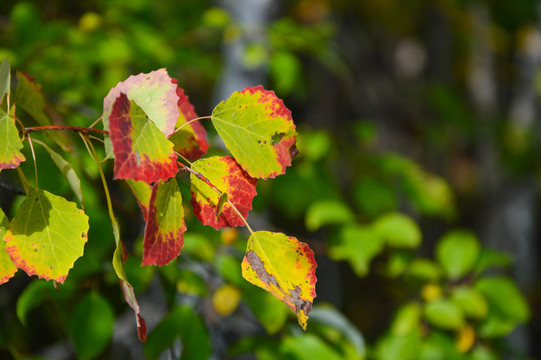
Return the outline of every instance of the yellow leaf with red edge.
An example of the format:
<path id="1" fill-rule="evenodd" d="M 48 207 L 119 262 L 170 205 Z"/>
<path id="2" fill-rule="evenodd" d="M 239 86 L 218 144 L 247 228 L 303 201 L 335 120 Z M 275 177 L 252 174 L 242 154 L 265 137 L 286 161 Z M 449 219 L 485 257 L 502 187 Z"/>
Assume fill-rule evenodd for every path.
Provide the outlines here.
<path id="1" fill-rule="evenodd" d="M 3 238 L 7 231 L 9 227 L 9 222 L 1 208 L 0 210 L 0 284 L 6 283 L 17 272 L 17 268 L 6 251 L 6 244 Z"/>
<path id="2" fill-rule="evenodd" d="M 30 192 L 20 205 L 15 216 L 12 220 L 4 239 L 7 245 L 6 250 L 17 267 L 23 270 L 29 275 L 37 275 L 38 277 L 63 283 L 69 271 L 73 266 L 75 261 L 83 255 L 84 247 L 87 240 L 88 222 L 88 216 L 72 202 L 43 190 L 38 189 Z"/>
<path id="3" fill-rule="evenodd" d="M 143 245 L 143 253 L 142 266 L 149 265 L 157 265 L 161 266 L 167 264 L 178 256 L 183 245 L 184 234 L 186 227 L 184 220 L 184 213 L 181 195 L 177 182 L 175 178 L 171 178 L 166 182 L 160 180 L 153 185 L 149 203 L 147 221 Z"/>
<path id="4" fill-rule="evenodd" d="M 242 263 L 242 276 L 248 281 L 266 290 L 289 306 L 296 314 L 300 325 L 305 331 L 307 323 L 308 315 L 312 308 L 313 300 L 316 296 L 315 288 L 316 278 L 315 271 L 316 265 L 313 252 L 306 243 L 299 242 L 295 237 L 289 237 L 284 234 L 264 231 L 253 232 L 248 241 L 246 253 Z"/>
<path id="5" fill-rule="evenodd" d="M 130 179 L 151 182 L 168 179 L 176 174 L 178 170 L 176 162 L 177 157 L 173 149 L 173 145 L 135 102 L 129 100 L 125 94 L 121 93 L 114 103 L 109 118 L 109 134 L 112 144 L 115 157 L 114 174 L 114 179 Z"/>
<path id="6" fill-rule="evenodd" d="M 205 181 L 192 173 L 190 178 L 191 184 L 191 192 L 192 196 L 191 201 L 196 216 L 203 224 L 212 226 L 216 229 L 227 227 L 243 226 L 245 224 L 243 219 L 237 214 L 229 203 L 231 202 L 245 219 L 252 207 L 252 201 L 256 194 L 256 187 L 257 179 L 250 177 L 234 159 L 229 156 L 223 157 L 213 157 L 197 160 L 192 165 L 192 169 L 203 176 L 214 186 L 223 193 L 227 193 L 227 199 L 229 202 L 223 202 L 224 197 L 220 195 Z"/>
<path id="7" fill-rule="evenodd" d="M 295 146 L 297 133 L 290 112 L 285 106 L 282 100 L 277 97 L 273 91 L 267 91 L 261 86 L 246 88 L 240 92 L 235 92 L 228 98 L 216 106 L 211 115 L 212 122 L 225 145 L 237 161 L 252 177 L 261 178 L 272 178 L 285 173 L 286 167 L 291 165 L 292 159 L 298 152 Z"/>
<path id="8" fill-rule="evenodd" d="M 22 161 L 25 161 L 25 157 L 20 151 L 23 147 L 22 141 L 20 140 L 14 118 L 14 111 L 15 107 L 12 107 L 8 116 L 4 110 L 0 109 L 0 169 L 6 169 L 17 168 Z"/>

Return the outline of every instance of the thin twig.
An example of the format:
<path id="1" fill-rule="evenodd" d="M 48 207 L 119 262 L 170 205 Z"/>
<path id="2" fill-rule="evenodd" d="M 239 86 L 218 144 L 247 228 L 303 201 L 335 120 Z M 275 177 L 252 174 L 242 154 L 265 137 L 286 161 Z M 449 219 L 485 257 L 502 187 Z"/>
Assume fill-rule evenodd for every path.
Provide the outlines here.
<path id="1" fill-rule="evenodd" d="M 109 132 L 106 130 L 96 129 L 89 127 L 70 126 L 56 125 L 50 125 L 48 126 L 47 126 L 26 127 L 25 130 L 28 133 L 33 131 L 52 130 L 68 130 L 77 132 L 81 133 L 95 132 L 109 135 Z"/>

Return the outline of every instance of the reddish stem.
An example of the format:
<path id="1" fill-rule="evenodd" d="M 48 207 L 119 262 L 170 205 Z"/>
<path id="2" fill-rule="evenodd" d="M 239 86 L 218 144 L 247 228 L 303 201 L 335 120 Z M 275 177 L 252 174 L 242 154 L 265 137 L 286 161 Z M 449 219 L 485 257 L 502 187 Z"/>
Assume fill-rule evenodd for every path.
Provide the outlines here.
<path id="1" fill-rule="evenodd" d="M 106 130 L 96 129 L 87 127 L 71 126 L 67 126 L 52 125 L 48 126 L 44 126 L 28 127 L 24 129 L 28 133 L 33 131 L 48 130 L 68 130 L 76 132 L 82 132 L 86 133 L 91 132 L 95 132 L 109 135 L 109 132 Z"/>

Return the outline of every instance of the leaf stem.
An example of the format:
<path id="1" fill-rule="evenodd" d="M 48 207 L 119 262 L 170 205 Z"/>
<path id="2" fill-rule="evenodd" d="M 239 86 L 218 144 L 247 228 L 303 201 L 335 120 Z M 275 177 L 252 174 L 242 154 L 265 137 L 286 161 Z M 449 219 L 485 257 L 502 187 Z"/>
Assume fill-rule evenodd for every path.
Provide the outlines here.
<path id="1" fill-rule="evenodd" d="M 35 188 L 38 189 L 38 177 L 37 164 L 36 160 L 35 153 L 32 140 L 29 134 L 28 135 L 28 139 L 31 150 L 32 155 L 34 164 L 35 176 Z"/>
<path id="2" fill-rule="evenodd" d="M 101 116 L 89 126 L 89 128 L 93 128 L 98 122 L 102 120 L 102 117 Z"/>
<path id="3" fill-rule="evenodd" d="M 48 126 L 44 126 L 26 127 L 25 130 L 28 133 L 33 131 L 52 130 L 68 130 L 81 133 L 95 132 L 109 135 L 109 133 L 107 130 L 95 129 L 91 127 L 68 126 L 60 125 L 50 125 Z"/>
<path id="4" fill-rule="evenodd" d="M 184 127 L 192 123 L 193 122 L 206 119 L 211 119 L 211 116 L 201 116 L 203 117 L 198 117 L 191 120 L 182 125 L 176 129 L 175 129 L 174 133 L 178 132 L 179 131 Z"/>

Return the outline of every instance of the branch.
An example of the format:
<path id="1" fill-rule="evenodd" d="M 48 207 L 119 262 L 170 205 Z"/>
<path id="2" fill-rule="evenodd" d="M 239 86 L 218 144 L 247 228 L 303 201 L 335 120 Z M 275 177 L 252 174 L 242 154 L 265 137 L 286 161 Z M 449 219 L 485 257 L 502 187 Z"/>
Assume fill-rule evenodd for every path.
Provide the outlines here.
<path id="1" fill-rule="evenodd" d="M 26 127 L 25 130 L 28 133 L 33 131 L 52 130 L 68 130 L 81 133 L 86 133 L 93 132 L 105 134 L 109 134 L 110 133 L 106 130 L 96 129 L 90 127 L 68 126 L 55 125 L 52 125 L 48 126 L 42 126 L 30 127 Z"/>

